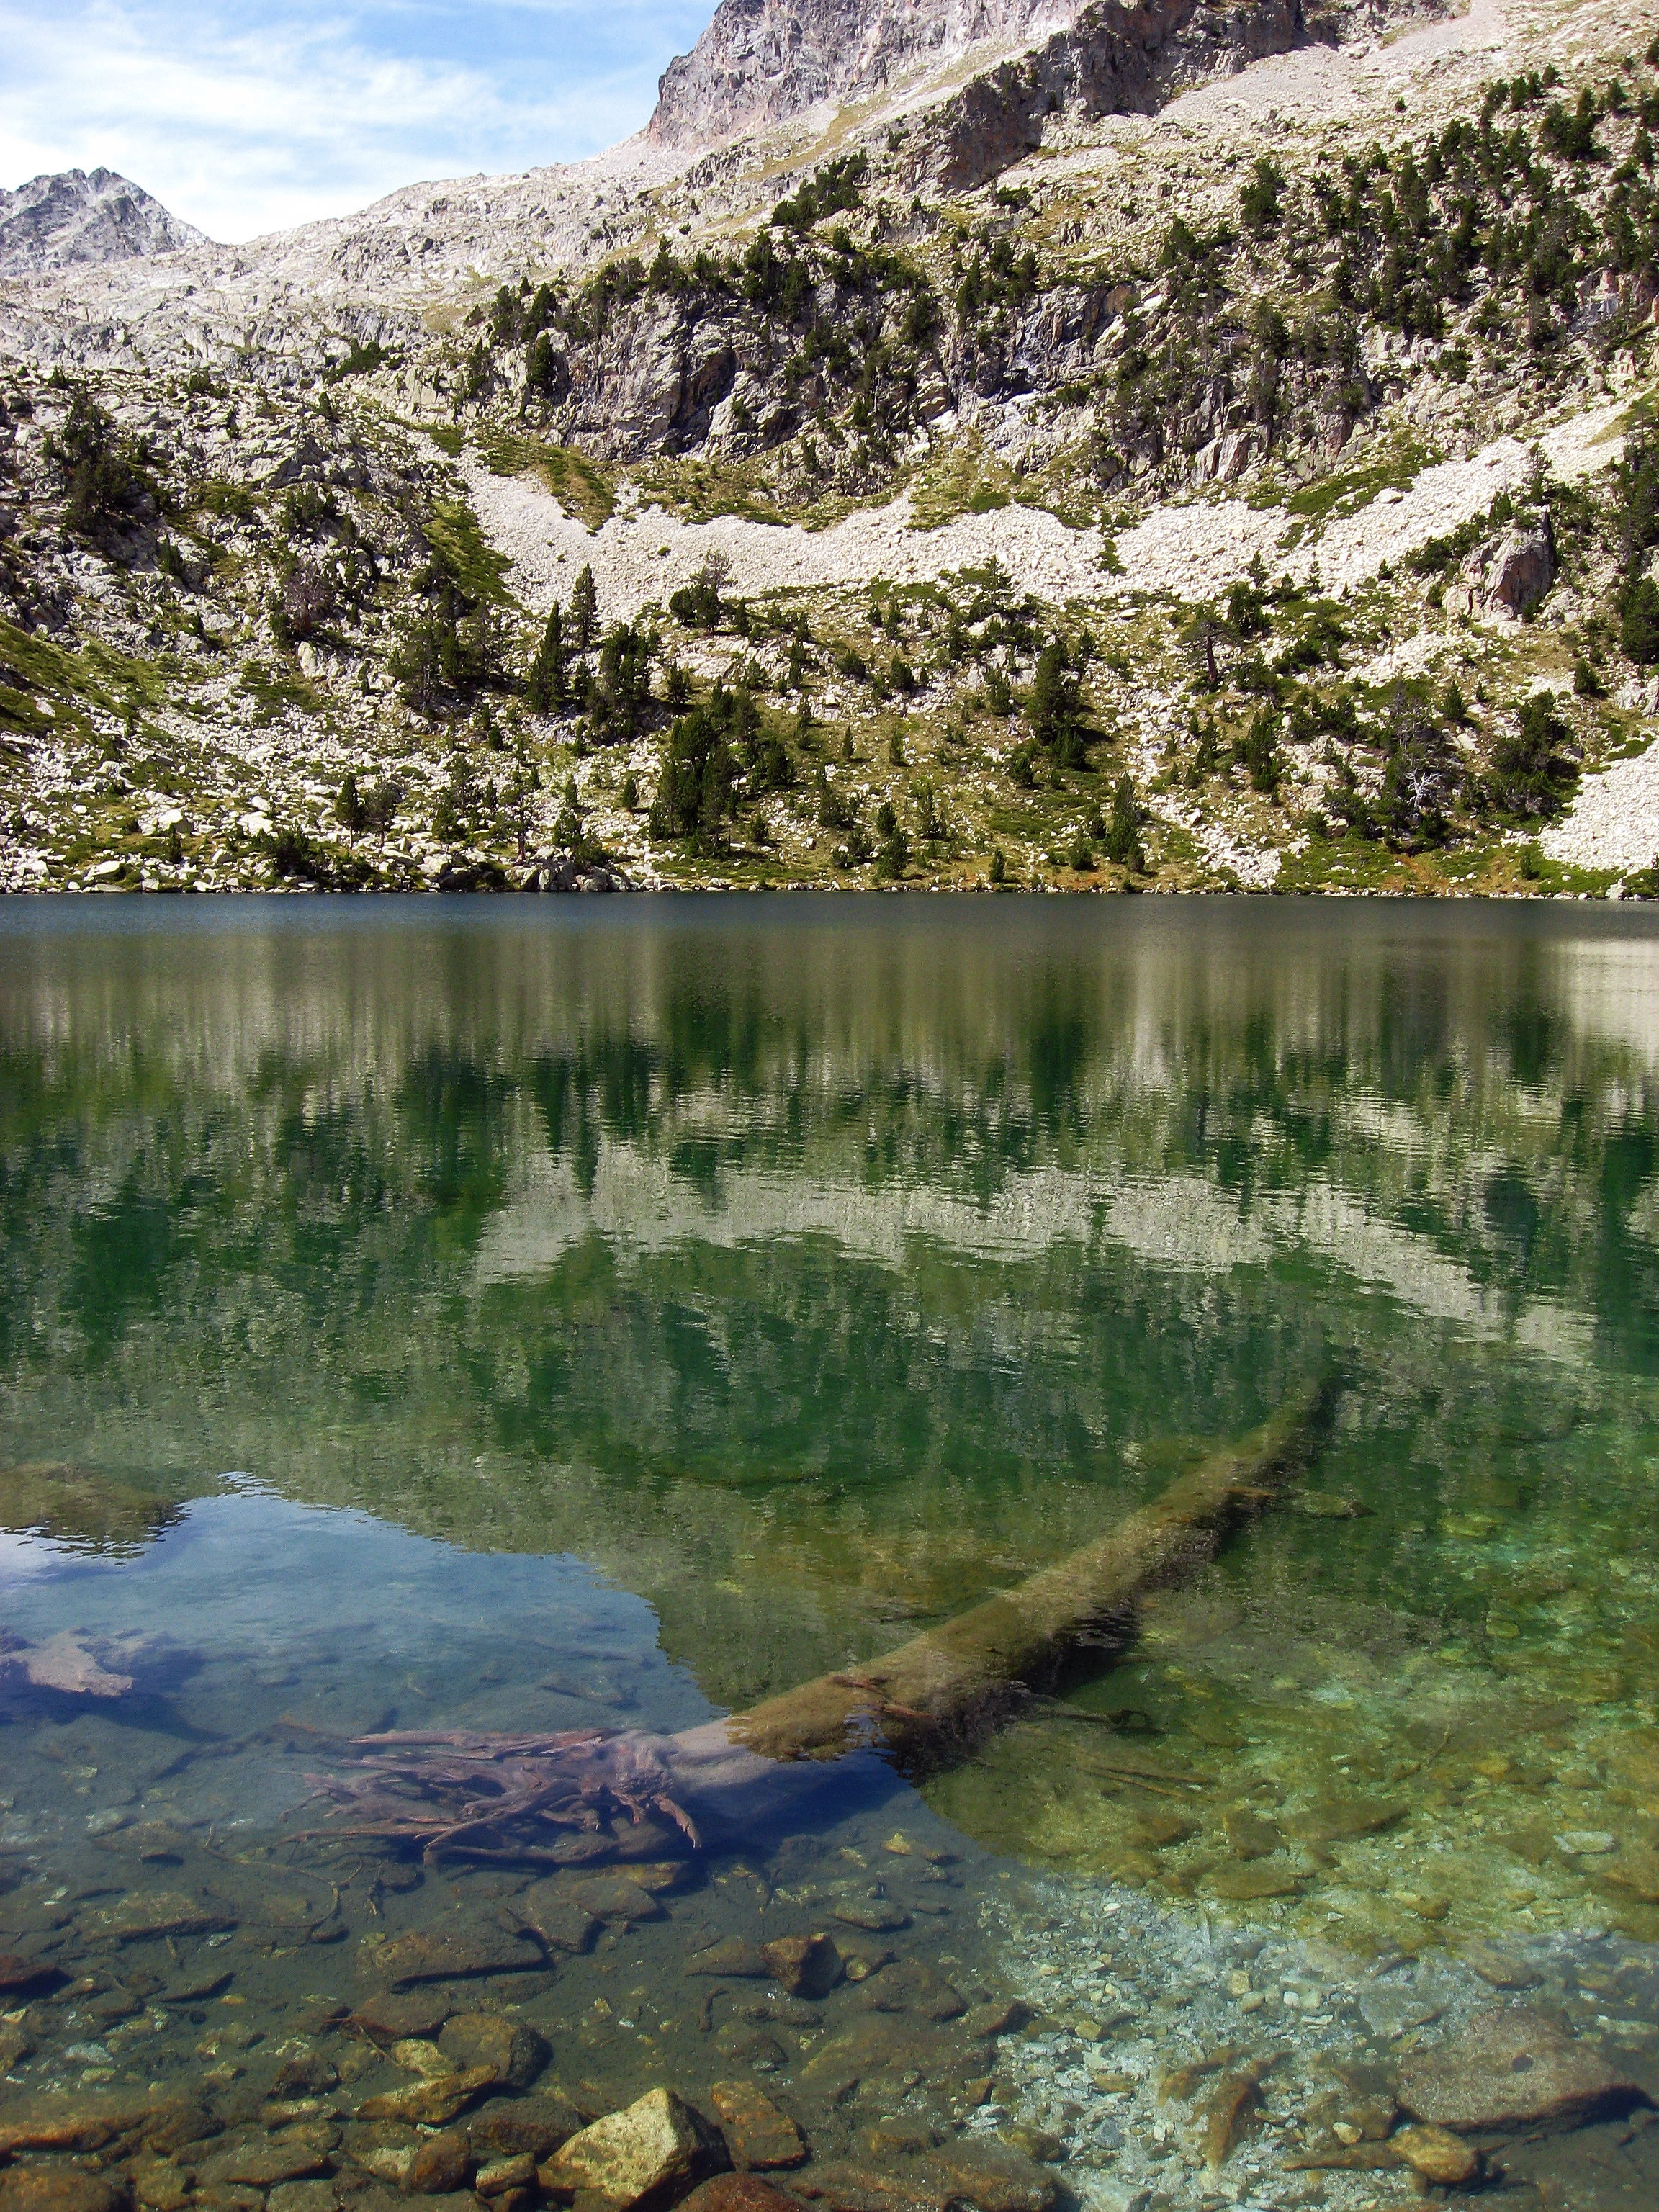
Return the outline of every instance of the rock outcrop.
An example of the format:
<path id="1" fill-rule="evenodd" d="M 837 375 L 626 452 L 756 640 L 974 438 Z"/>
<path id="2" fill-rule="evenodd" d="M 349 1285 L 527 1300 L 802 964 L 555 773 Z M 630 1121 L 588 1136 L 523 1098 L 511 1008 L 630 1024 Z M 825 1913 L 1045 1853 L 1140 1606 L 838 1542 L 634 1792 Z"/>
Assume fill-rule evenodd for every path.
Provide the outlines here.
<path id="1" fill-rule="evenodd" d="M 1076 0 L 723 0 L 691 53 L 674 59 L 660 82 L 659 102 L 647 130 L 653 143 L 674 149 L 698 149 L 787 119 L 822 100 L 854 101 L 888 91 L 903 80 L 945 69 L 970 52 L 1023 47 L 1050 34 L 1079 14 Z"/>
<path id="2" fill-rule="evenodd" d="M 20 276 L 78 265 L 123 261 L 173 252 L 207 244 L 206 235 L 173 215 L 148 192 L 118 174 L 100 167 L 88 173 L 77 169 L 37 176 L 14 191 L 0 191 L 0 276 Z"/>

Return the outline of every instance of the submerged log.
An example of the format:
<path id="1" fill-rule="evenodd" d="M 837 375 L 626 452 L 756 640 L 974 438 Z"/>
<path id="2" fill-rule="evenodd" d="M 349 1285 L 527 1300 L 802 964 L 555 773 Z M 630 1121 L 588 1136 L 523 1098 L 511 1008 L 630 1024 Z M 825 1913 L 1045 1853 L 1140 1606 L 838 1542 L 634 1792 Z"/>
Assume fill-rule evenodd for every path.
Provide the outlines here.
<path id="1" fill-rule="evenodd" d="M 1009 1589 L 859 1667 L 823 1675 L 724 1721 L 703 1724 L 677 1737 L 676 1772 L 689 1778 L 705 1747 L 712 1763 L 738 1750 L 768 1762 L 822 1761 L 861 1746 L 878 1748 L 906 1775 L 916 1777 L 960 1759 L 1041 1691 L 1050 1690 L 1134 1640 L 1142 1599 L 1206 1563 L 1237 1523 L 1264 1507 L 1307 1462 L 1332 1399 L 1328 1383 L 1298 1390 L 1263 1425 L 1236 1445 L 1213 1453 L 1106 1535 Z"/>
<path id="2" fill-rule="evenodd" d="M 356 1818 L 332 1834 L 420 1842 L 425 1856 L 570 1862 L 594 1857 L 594 1832 L 621 1819 L 672 1820 L 696 1844 L 702 1827 L 760 1818 L 829 1762 L 863 1751 L 914 1778 L 959 1760 L 1032 1699 L 1133 1641 L 1142 1599 L 1208 1561 L 1231 1528 L 1270 1502 L 1310 1458 L 1333 1395 L 1323 1383 L 1298 1392 L 1239 1444 L 1212 1454 L 1110 1533 L 1029 1579 L 860 1667 L 825 1674 L 740 1713 L 670 1735 L 582 1730 L 534 1738 L 456 1732 L 384 1735 L 356 1740 L 355 1774 L 318 1778 L 320 1792 Z"/>

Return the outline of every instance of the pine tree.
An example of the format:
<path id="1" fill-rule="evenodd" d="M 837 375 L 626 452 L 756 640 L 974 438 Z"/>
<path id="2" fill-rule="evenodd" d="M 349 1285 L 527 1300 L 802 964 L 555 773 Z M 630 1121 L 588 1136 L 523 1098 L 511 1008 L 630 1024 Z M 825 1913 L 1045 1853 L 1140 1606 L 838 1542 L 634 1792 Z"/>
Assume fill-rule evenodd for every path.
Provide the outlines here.
<path id="1" fill-rule="evenodd" d="M 1139 836 L 1139 815 L 1131 778 L 1126 774 L 1121 778 L 1114 792 L 1112 810 L 1104 842 L 1108 856 L 1115 864 L 1134 871 L 1143 870 L 1145 863 Z"/>
<path id="2" fill-rule="evenodd" d="M 567 659 L 561 610 L 556 603 L 550 611 L 542 640 L 532 661 L 526 686 L 529 703 L 538 713 L 562 712 L 568 702 Z"/>
<path id="3" fill-rule="evenodd" d="M 597 633 L 597 592 L 590 565 L 584 565 L 576 580 L 572 592 L 569 611 L 572 638 L 576 651 L 584 653 L 591 648 Z"/>

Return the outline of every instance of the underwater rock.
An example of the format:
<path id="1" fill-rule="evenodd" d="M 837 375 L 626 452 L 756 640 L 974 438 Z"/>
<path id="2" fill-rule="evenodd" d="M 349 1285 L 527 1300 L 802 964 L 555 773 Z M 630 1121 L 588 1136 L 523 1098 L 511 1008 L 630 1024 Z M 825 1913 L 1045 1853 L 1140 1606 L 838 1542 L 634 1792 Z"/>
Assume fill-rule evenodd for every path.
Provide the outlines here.
<path id="1" fill-rule="evenodd" d="M 331 2128 L 295 2127 L 277 2136 L 248 2138 L 216 2151 L 198 2169 L 198 2185 L 214 2189 L 230 2183 L 259 2189 L 315 2174 L 325 2167 L 337 2136 Z"/>
<path id="2" fill-rule="evenodd" d="M 415 2150 L 403 2185 L 410 2194 L 431 2196 L 447 2194 L 466 2188 L 472 2164 L 467 2137 L 453 2130 L 445 2130 L 425 2138 Z"/>
<path id="3" fill-rule="evenodd" d="M 369 2097 L 359 2106 L 357 2116 L 360 2120 L 392 2119 L 432 2126 L 444 2126 L 486 2089 L 495 2085 L 497 2077 L 493 2066 L 483 2065 L 419 2081 L 408 2088 Z"/>
<path id="4" fill-rule="evenodd" d="M 922 2157 L 899 2159 L 880 2167 L 838 2160 L 813 2165 L 791 2180 L 797 2193 L 823 2205 L 826 2212 L 940 2212 L 953 2203 L 973 2208 L 973 2212 L 1048 2212 L 1060 2195 L 1059 2181 L 1047 2168 L 1007 2143 L 961 2137 Z"/>
<path id="5" fill-rule="evenodd" d="M 1358 1498 L 1350 1495 L 1303 1490 L 1294 1494 L 1291 1502 L 1296 1511 L 1305 1517 L 1337 1520 L 1370 1517 L 1371 1509 Z"/>
<path id="6" fill-rule="evenodd" d="M 538 2161 L 534 2155 L 526 2152 L 481 2166 L 472 2178 L 475 2193 L 487 2201 L 515 2191 L 528 2189 L 535 2184 Z"/>
<path id="7" fill-rule="evenodd" d="M 64 1979 L 63 1973 L 51 1960 L 39 1958 L 27 1958 L 11 1954 L 0 1954 L 0 1992 L 9 1997 L 27 1993 L 36 1993 Z"/>
<path id="8" fill-rule="evenodd" d="M 518 1900 L 515 1910 L 523 1924 L 535 1931 L 550 1948 L 578 1954 L 589 1949 L 599 1930 L 601 1920 L 578 1900 L 567 1884 L 553 1880 L 537 1882 Z"/>
<path id="9" fill-rule="evenodd" d="M 191 2194 L 194 2179 L 192 2172 L 166 2160 L 147 2157 L 135 2163 L 131 2173 L 133 2194 L 144 2212 L 179 2212 Z"/>
<path id="10" fill-rule="evenodd" d="M 751 2173 L 740 2172 L 714 2176 L 699 2185 L 681 2203 L 677 2212 L 799 2212 L 799 2201 Z"/>
<path id="11" fill-rule="evenodd" d="M 1389 2140 L 1388 2148 L 1401 2161 L 1429 2184 L 1449 2187 L 1464 2186 L 1479 2177 L 1484 2162 L 1480 2152 L 1443 2127 L 1418 2123 L 1404 2127 Z"/>
<path id="12" fill-rule="evenodd" d="M 454 2008 L 438 1995 L 424 1990 L 379 1992 L 365 2000 L 349 2016 L 349 2025 L 384 2048 L 405 2039 L 435 2036 Z"/>
<path id="13" fill-rule="evenodd" d="M 63 2167 L 14 2167 L 0 2174 L 0 2212 L 120 2212 L 127 2202 L 127 2191 L 118 2177 Z"/>
<path id="14" fill-rule="evenodd" d="M 714 2037 L 715 2048 L 722 2058 L 758 2071 L 774 2071 L 786 2064 L 787 2054 L 774 2036 L 759 2027 L 732 2021 L 722 2027 Z"/>
<path id="15" fill-rule="evenodd" d="M 1639 2087 L 1609 2063 L 1593 2046 L 1576 2042 L 1544 2015 L 1518 2007 L 1475 2015 L 1455 2039 L 1412 2057 L 1401 2069 L 1397 2093 L 1401 2108 L 1419 2120 L 1463 2132 L 1576 2126 L 1595 2116 L 1648 2101 Z"/>
<path id="16" fill-rule="evenodd" d="M 438 2079 L 457 2070 L 456 2064 L 434 2041 L 425 2038 L 404 2038 L 392 2044 L 386 2052 L 392 2062 L 404 2072 L 412 2074 L 425 2081 Z"/>
<path id="17" fill-rule="evenodd" d="M 1459 1954 L 1475 1973 L 1494 1988 L 1510 1990 L 1530 1986 L 1538 1978 L 1529 1967 L 1498 1947 L 1475 1937 L 1464 1943 Z"/>
<path id="18" fill-rule="evenodd" d="M 843 1898 L 836 1900 L 828 1907 L 831 1917 L 846 1924 L 868 1932 L 886 1933 L 899 1931 L 910 1925 L 910 1917 L 902 1907 L 883 1899 L 866 1898 Z"/>
<path id="19" fill-rule="evenodd" d="M 896 2015 L 867 2014 L 848 2032 L 828 2037 L 802 2065 L 799 2076 L 803 2084 L 836 2103 L 860 2081 L 879 2075 L 914 2074 L 927 2079 L 942 2078 L 960 2068 L 961 2047 L 942 2030 L 916 2024 Z"/>
<path id="20" fill-rule="evenodd" d="M 319 2052 L 307 2052 L 285 2059 L 271 2083 L 271 2096 L 278 2100 L 323 2095 L 338 2086 L 339 2074 L 333 2063 Z"/>
<path id="21" fill-rule="evenodd" d="M 916 2160 L 890 2169 L 874 2167 L 848 2160 L 816 2163 L 793 2180 L 796 2193 L 830 2212 L 945 2212 L 953 2194 L 943 2172 Z"/>
<path id="22" fill-rule="evenodd" d="M 629 1876 L 619 1875 L 585 1881 L 570 1893 L 577 1907 L 597 1921 L 622 1924 L 660 1920 L 665 1914 L 653 1893 Z"/>
<path id="23" fill-rule="evenodd" d="M 1598 1882 L 1605 1888 L 1639 1904 L 1659 1904 L 1659 1849 L 1627 1844 L 1612 1862 L 1595 1869 Z"/>
<path id="24" fill-rule="evenodd" d="M 458 2070 L 492 2066 L 500 2082 L 516 2092 L 529 2087 L 545 2069 L 550 2056 L 550 2046 L 539 2032 L 527 2022 L 477 2013 L 455 2014 L 445 2027 L 438 2041 L 441 2051 Z"/>
<path id="25" fill-rule="evenodd" d="M 681 1857 L 629 1863 L 628 1879 L 655 1896 L 673 1893 L 689 1887 L 696 1867 L 691 1860 Z"/>
<path id="26" fill-rule="evenodd" d="M 1246 1808 L 1234 1808 L 1223 1814 L 1223 1827 L 1233 1856 L 1247 1862 L 1267 1856 L 1279 1848 L 1284 1838 L 1274 1822 Z"/>
<path id="27" fill-rule="evenodd" d="M 1226 1901 L 1246 1902 L 1299 1894 L 1304 1886 L 1304 1879 L 1288 1868 L 1272 1868 L 1258 1863 L 1215 1870 L 1205 1877 L 1208 1887 L 1213 1895 Z"/>
<path id="28" fill-rule="evenodd" d="M 313 2177 L 276 2185 L 266 2197 L 267 2212 L 333 2212 L 339 2200 L 339 2192 L 333 2179 Z M 161 2208 L 161 2212 L 171 2212 L 171 2208 Z"/>
<path id="29" fill-rule="evenodd" d="M 966 2001 L 953 1985 L 921 1959 L 909 1959 L 890 1963 L 865 1982 L 860 2001 L 871 2009 L 879 2011 L 908 2011 L 937 2023 L 962 2017 L 969 2011 Z"/>
<path id="30" fill-rule="evenodd" d="M 817 1932 L 805 1936 L 775 1939 L 759 1947 L 765 1967 L 791 1996 L 821 1998 L 841 1980 L 843 1969 L 840 1953 L 829 1936 Z"/>
<path id="31" fill-rule="evenodd" d="M 1016 2145 L 963 2136 L 948 2142 L 929 2155 L 925 2163 L 945 2178 L 952 2199 L 974 2208 L 975 2212 L 1048 2212 L 1060 2197 L 1060 2186 L 1054 2173 Z"/>
<path id="32" fill-rule="evenodd" d="M 569 2139 L 539 2171 L 540 2185 L 548 2194 L 568 2200 L 580 2193 L 599 2198 L 619 2212 L 691 2175 L 714 2153 L 713 2134 L 697 2113 L 671 2089 L 658 2087 L 623 2110 L 605 2116 Z"/>
<path id="33" fill-rule="evenodd" d="M 990 2002 L 971 2007 L 963 2014 L 961 2023 L 963 2032 L 975 2039 L 989 2039 L 1016 2032 L 1027 2024 L 1031 2016 L 1030 2008 L 1018 1998 L 999 2002 Z"/>
<path id="34" fill-rule="evenodd" d="M 773 1972 L 761 1948 L 739 1937 L 721 1940 L 690 1955 L 684 1970 L 690 1975 L 728 1978 L 765 1978 Z"/>
<path id="35" fill-rule="evenodd" d="M 107 1698 L 119 1697 L 132 1690 L 133 1677 L 108 1669 L 95 1654 L 86 1635 L 64 1630 L 33 1646 L 0 1629 L 0 1679 L 19 1675 L 35 1686 L 69 1694 Z"/>
<path id="36" fill-rule="evenodd" d="M 751 2082 L 738 2081 L 711 2084 L 709 2094 L 734 2166 L 740 2170 L 787 2168 L 804 2163 L 808 2152 L 799 2126 Z"/>
<path id="37" fill-rule="evenodd" d="M 1356 2002 L 1362 2017 L 1374 2035 L 1390 2039 L 1434 2021 L 1444 2009 L 1444 2003 L 1411 1987 L 1400 1987 L 1383 1983 L 1362 1987 Z"/>
<path id="38" fill-rule="evenodd" d="M 118 2137 L 131 2136 L 148 2127 L 158 2112 L 158 2100 L 143 2095 L 105 2102 L 90 2098 L 56 2099 L 21 2113 L 10 2114 L 0 2122 L 0 2156 L 26 2149 L 92 2152 Z"/>
<path id="39" fill-rule="evenodd" d="M 1288 1824 L 1292 1832 L 1304 1840 L 1321 1843 L 1350 1840 L 1385 1831 L 1404 1818 L 1410 1808 L 1403 1802 L 1331 1794 L 1320 1797 L 1304 1812 L 1293 1817 Z"/>
<path id="40" fill-rule="evenodd" d="M 364 1952 L 363 1968 L 392 1984 L 448 1978 L 463 1978 L 529 1971 L 545 1964 L 540 1949 L 525 1936 L 514 1936 L 503 1929 L 477 1926 L 452 1933 L 417 1930 L 392 1938 Z"/>
<path id="41" fill-rule="evenodd" d="M 584 2126 L 583 2116 L 561 2094 L 544 2090 L 533 2096 L 490 2106 L 472 2118 L 469 2133 L 475 2154 L 482 2160 L 499 2160 L 529 2154 L 538 2165 Z"/>
<path id="42" fill-rule="evenodd" d="M 237 1926 L 235 1916 L 223 1902 L 205 1894 L 143 1891 L 131 1893 L 113 1906 L 89 1914 L 83 1923 L 86 1936 L 111 1936 L 122 1942 L 223 1932 Z"/>

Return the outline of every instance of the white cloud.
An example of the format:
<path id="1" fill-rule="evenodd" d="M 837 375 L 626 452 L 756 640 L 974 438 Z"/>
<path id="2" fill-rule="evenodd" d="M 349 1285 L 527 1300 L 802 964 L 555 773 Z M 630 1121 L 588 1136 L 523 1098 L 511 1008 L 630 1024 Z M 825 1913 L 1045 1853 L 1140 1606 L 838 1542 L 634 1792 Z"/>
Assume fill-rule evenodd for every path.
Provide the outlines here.
<path id="1" fill-rule="evenodd" d="M 43 171 L 104 165 L 134 179 L 182 217 L 227 241 L 351 209 L 416 179 L 524 167 L 594 152 L 640 126 L 649 112 L 657 75 L 670 53 L 695 36 L 699 12 L 638 0 L 598 13 L 592 0 L 492 0 L 475 7 L 366 4 L 357 12 L 314 12 L 301 0 L 255 0 L 236 10 L 226 0 L 62 0 L 46 9 L 0 0 L 0 47 L 8 58 L 0 94 L 0 180 L 13 185 Z"/>

